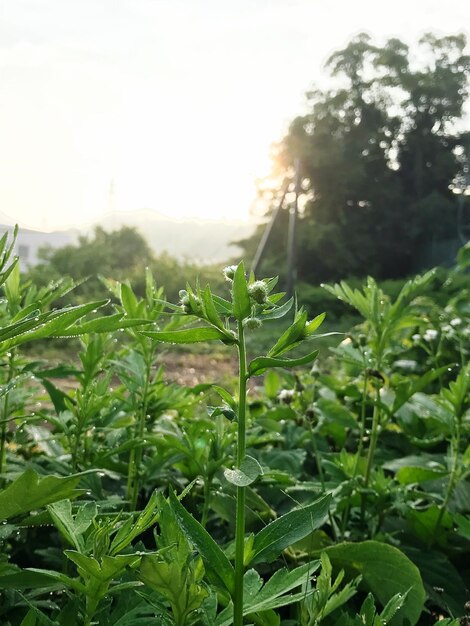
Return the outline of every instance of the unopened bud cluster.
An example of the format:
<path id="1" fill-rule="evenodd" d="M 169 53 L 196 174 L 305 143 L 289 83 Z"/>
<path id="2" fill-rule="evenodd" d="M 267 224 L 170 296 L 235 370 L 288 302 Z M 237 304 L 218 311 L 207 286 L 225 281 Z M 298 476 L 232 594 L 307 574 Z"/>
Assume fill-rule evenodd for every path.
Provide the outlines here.
<path id="1" fill-rule="evenodd" d="M 250 330 L 255 330 L 262 326 L 262 322 L 259 318 L 255 317 L 249 317 L 244 320 L 243 321 L 243 326 Z"/>
<path id="2" fill-rule="evenodd" d="M 267 300 L 268 292 L 268 288 L 266 284 L 262 281 L 256 281 L 248 286 L 248 291 L 251 298 L 258 304 L 265 304 Z"/>
<path id="3" fill-rule="evenodd" d="M 229 266 L 228 266 L 223 269 L 223 273 L 225 277 L 225 279 L 229 281 L 233 281 L 233 280 L 237 266 L 235 265 L 231 265 Z"/>
<path id="4" fill-rule="evenodd" d="M 184 312 L 188 314 L 196 313 L 197 311 L 194 310 L 188 292 L 185 290 L 180 290 L 179 293 L 181 307 Z M 193 296 L 193 301 L 198 305 L 200 304 L 200 300 L 197 296 Z"/>

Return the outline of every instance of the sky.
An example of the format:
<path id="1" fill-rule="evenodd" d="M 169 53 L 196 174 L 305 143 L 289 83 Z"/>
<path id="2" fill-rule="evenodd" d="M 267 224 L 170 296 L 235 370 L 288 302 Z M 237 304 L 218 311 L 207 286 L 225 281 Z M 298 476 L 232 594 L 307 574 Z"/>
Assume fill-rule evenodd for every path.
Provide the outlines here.
<path id="1" fill-rule="evenodd" d="M 332 51 L 345 46 L 356 33 L 366 31 L 379 43 L 394 35 L 411 45 L 427 30 L 441 35 L 467 31 L 470 24 L 469 0 L 396 0 L 392 2 L 369 0 L 327 2 L 316 0 L 0 0 L 0 213 L 25 226 L 47 230 L 84 225 L 112 210 L 120 212 L 146 208 L 177 219 L 185 217 L 250 220 L 257 213 L 255 180 L 270 173 L 270 146 L 281 138 L 293 117 L 306 111 L 304 94 L 313 84 L 324 85 L 326 79 L 321 66 Z"/>

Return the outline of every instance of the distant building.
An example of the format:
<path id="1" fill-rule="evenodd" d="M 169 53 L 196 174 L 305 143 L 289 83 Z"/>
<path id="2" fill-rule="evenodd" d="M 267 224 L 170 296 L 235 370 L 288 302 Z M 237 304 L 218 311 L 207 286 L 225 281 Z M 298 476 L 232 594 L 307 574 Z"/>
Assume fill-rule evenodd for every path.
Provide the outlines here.
<path id="1" fill-rule="evenodd" d="M 21 266 L 25 268 L 36 265 L 41 260 L 37 257 L 39 249 L 48 246 L 55 248 L 59 248 L 67 245 L 76 243 L 78 239 L 78 232 L 74 231 L 66 231 L 44 232 L 20 228 L 18 234 L 13 253 L 19 257 Z M 13 233 L 13 226 L 0 225 L 0 237 L 6 232 Z"/>

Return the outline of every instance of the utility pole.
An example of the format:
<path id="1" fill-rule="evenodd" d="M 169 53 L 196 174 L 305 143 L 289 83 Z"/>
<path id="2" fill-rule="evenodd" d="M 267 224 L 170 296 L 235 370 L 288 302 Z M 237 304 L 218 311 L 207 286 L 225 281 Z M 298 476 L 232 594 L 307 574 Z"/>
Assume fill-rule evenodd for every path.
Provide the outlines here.
<path id="1" fill-rule="evenodd" d="M 295 186 L 294 191 L 295 195 L 293 204 L 290 208 L 289 213 L 287 252 L 287 287 L 286 289 L 288 298 L 293 295 L 296 276 L 296 232 L 298 213 L 298 199 L 300 191 L 300 159 L 295 159 Z"/>
<path id="2" fill-rule="evenodd" d="M 281 197 L 279 203 L 273 211 L 270 222 L 267 225 L 264 231 L 261 239 L 258 245 L 252 265 L 251 269 L 255 276 L 260 267 L 263 255 L 274 224 L 281 209 L 284 203 L 286 195 L 288 191 L 290 183 L 290 179 L 286 178 L 283 183 Z"/>

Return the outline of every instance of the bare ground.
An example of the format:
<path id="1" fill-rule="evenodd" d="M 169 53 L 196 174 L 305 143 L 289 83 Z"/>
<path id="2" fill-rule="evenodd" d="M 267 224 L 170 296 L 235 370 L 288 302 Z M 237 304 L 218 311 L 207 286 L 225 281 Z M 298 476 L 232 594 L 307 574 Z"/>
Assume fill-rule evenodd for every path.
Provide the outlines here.
<path id="1" fill-rule="evenodd" d="M 164 372 L 165 378 L 169 381 L 188 386 L 193 386 L 201 383 L 214 382 L 222 382 L 237 376 L 237 359 L 230 356 L 217 353 L 206 353 L 200 354 L 167 352 L 159 357 L 158 361 L 164 366 Z"/>

